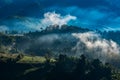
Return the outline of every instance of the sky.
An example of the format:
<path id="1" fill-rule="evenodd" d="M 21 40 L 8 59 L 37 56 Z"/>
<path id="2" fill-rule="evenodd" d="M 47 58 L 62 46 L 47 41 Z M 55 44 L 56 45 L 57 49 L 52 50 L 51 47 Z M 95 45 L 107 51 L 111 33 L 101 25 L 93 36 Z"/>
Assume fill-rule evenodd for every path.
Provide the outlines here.
<path id="1" fill-rule="evenodd" d="M 0 0 L 0 31 L 9 30 L 19 30 L 23 31 L 36 30 L 40 30 L 41 27 L 45 28 L 47 26 L 60 23 L 60 25 L 64 24 L 73 25 L 80 27 L 91 28 L 89 29 L 97 30 L 95 29 L 102 30 L 120 30 L 120 0 L 62 0 L 64 1 L 60 0 Z"/>

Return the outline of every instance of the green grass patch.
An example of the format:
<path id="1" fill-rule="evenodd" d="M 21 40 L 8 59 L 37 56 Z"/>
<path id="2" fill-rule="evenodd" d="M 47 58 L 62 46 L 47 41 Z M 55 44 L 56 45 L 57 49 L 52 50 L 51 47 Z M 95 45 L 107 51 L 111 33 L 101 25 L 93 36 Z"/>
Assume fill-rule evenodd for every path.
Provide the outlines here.
<path id="1" fill-rule="evenodd" d="M 35 56 L 34 57 L 30 56 L 24 56 L 23 58 L 18 61 L 18 63 L 44 63 L 46 61 L 45 57 Z"/>

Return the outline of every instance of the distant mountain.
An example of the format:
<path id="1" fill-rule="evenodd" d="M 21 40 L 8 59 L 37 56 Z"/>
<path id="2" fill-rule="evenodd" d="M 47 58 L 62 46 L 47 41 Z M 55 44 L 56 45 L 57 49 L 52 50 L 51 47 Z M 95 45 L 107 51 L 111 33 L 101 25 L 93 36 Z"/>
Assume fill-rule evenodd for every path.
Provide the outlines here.
<path id="1" fill-rule="evenodd" d="M 75 26 L 61 25 L 63 26 L 55 25 L 51 25 L 49 26 L 45 29 L 42 29 L 41 27 L 41 31 L 31 32 L 25 34 L 26 36 L 30 36 L 35 37 L 36 36 L 37 37 L 42 35 L 51 34 L 59 34 L 68 33 L 66 34 L 71 33 L 81 33 L 91 31 L 90 29 L 84 28 L 79 27 Z"/>

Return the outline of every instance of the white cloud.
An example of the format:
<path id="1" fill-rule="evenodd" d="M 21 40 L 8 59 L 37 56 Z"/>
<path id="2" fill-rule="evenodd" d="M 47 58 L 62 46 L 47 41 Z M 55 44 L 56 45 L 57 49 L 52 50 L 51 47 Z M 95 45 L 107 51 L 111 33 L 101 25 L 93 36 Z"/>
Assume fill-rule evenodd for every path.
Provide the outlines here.
<path id="1" fill-rule="evenodd" d="M 16 23 L 14 24 L 18 26 L 21 25 L 25 27 L 27 27 L 34 30 L 40 30 L 41 28 L 45 29 L 47 27 L 51 25 L 59 25 L 61 28 L 61 25 L 68 24 L 69 21 L 74 20 L 77 18 L 75 16 L 67 15 L 63 16 L 54 12 L 47 12 L 46 14 L 45 12 L 43 19 L 33 18 L 29 18 L 27 17 L 22 19 L 20 18 L 21 19 L 17 18 L 21 21 L 14 22 Z"/>
<path id="2" fill-rule="evenodd" d="M 80 52 L 78 53 L 82 52 L 82 54 L 86 53 L 90 53 L 86 55 L 90 55 L 91 57 L 91 54 L 94 58 L 98 58 L 104 60 L 102 61 L 106 61 L 108 59 L 112 58 L 114 56 L 118 56 L 120 53 L 120 48 L 118 44 L 117 46 L 117 43 L 111 40 L 109 41 L 105 39 L 100 38 L 100 35 L 97 34 L 93 32 L 88 32 L 84 33 L 75 33 L 71 34 L 76 38 L 80 40 L 78 41 L 77 45 L 72 49 L 77 51 L 77 53 Z M 81 44 L 83 43 L 85 47 L 84 50 L 82 47 L 83 51 L 81 49 L 81 46 L 82 48 Z"/>
<path id="3" fill-rule="evenodd" d="M 76 17 L 75 16 L 67 15 L 65 16 L 61 16 L 61 15 L 54 12 L 48 12 L 44 14 L 44 18 L 42 19 L 41 19 L 40 23 L 41 21 L 40 26 L 41 26 L 45 27 L 51 25 L 56 25 L 56 24 L 60 26 L 66 24 L 70 21 L 72 20 L 76 20 Z"/>

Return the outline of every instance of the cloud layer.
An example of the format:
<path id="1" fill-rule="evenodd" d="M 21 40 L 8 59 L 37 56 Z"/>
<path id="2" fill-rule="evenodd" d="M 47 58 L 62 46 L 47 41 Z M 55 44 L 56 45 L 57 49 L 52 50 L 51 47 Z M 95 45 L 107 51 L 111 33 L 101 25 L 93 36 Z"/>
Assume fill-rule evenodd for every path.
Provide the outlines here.
<path id="1" fill-rule="evenodd" d="M 75 50 L 77 54 L 81 54 L 79 53 L 84 54 L 86 54 L 88 56 L 92 56 L 94 58 L 98 58 L 103 61 L 107 61 L 112 58 L 119 56 L 120 52 L 120 48 L 118 44 L 117 46 L 117 43 L 111 40 L 109 41 L 105 39 L 100 38 L 100 35 L 97 34 L 93 32 L 87 32 L 85 33 L 75 33 L 71 34 L 76 38 L 79 39 L 78 44 L 77 42 L 76 46 L 72 49 Z"/>

